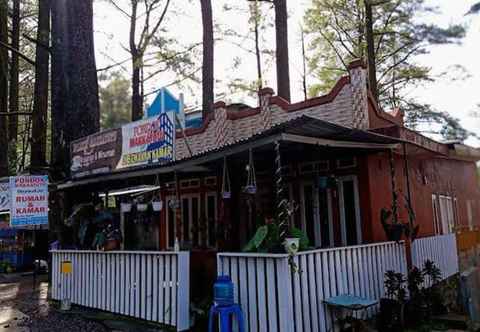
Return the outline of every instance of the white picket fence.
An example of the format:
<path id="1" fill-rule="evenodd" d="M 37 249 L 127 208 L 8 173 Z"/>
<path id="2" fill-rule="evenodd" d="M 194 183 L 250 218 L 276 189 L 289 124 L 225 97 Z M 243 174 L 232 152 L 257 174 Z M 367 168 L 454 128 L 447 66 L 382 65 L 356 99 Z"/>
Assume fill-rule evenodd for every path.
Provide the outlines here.
<path id="1" fill-rule="evenodd" d="M 451 234 L 434 236 L 416 239 L 412 244 L 412 262 L 415 267 L 422 268 L 426 260 L 431 260 L 438 266 L 442 273 L 442 278 L 445 279 L 459 272 L 459 267 L 456 237 L 453 233 Z"/>
<path id="2" fill-rule="evenodd" d="M 247 331 L 254 332 L 258 331 L 287 332 L 331 331 L 334 317 L 323 301 L 336 295 L 349 294 L 379 300 L 384 294 L 384 274 L 388 270 L 407 273 L 404 243 L 387 242 L 372 244 L 301 252 L 294 257 L 294 264 L 289 264 L 288 255 L 278 254 L 218 253 L 217 266 L 218 275 L 230 275 L 235 286 L 235 300 L 240 303 L 245 316 Z M 378 308 L 374 307 L 367 312 L 370 316 Z"/>
<path id="3" fill-rule="evenodd" d="M 190 303 L 189 292 L 189 263 L 190 257 L 188 252 L 112 251 L 102 252 L 98 251 L 56 250 L 52 252 L 52 298 L 56 300 L 69 299 L 72 303 L 169 325 L 176 326 L 178 331 L 183 331 L 190 328 L 189 307 Z M 72 273 L 61 273 L 62 262 L 71 262 L 73 268 Z"/>

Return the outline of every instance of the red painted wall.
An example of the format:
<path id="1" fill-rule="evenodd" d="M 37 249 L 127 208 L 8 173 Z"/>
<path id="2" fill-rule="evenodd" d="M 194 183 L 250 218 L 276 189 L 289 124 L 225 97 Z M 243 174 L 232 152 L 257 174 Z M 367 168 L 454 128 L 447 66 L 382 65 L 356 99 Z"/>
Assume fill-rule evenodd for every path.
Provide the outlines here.
<path id="1" fill-rule="evenodd" d="M 450 159 L 419 156 L 408 156 L 412 202 L 416 217 L 416 223 L 420 225 L 420 236 L 434 235 L 432 200 L 432 194 L 442 194 L 457 197 L 458 226 L 468 226 L 467 205 L 467 200 L 473 200 L 473 220 L 475 225 L 480 226 L 480 192 L 477 179 L 475 163 Z M 367 180 L 361 180 L 362 185 L 369 187 L 367 188 L 360 186 L 361 193 L 369 192 L 369 199 L 361 198 L 362 210 L 368 210 L 371 216 L 371 228 L 365 226 L 364 238 L 366 242 L 385 241 L 386 237 L 380 222 L 380 212 L 382 208 L 390 208 L 392 203 L 390 168 L 387 153 L 380 153 L 366 157 L 368 166 L 361 176 L 366 176 Z M 395 155 L 396 185 L 399 198 L 398 203 L 400 220 L 407 222 L 408 218 L 404 197 L 407 193 L 405 170 L 403 156 Z"/>

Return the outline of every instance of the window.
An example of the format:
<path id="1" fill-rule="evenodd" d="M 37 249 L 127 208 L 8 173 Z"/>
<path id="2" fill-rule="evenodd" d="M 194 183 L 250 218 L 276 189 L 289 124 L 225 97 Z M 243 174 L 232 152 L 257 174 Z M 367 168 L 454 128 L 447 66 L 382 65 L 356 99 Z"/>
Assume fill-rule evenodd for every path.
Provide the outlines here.
<path id="1" fill-rule="evenodd" d="M 323 160 L 321 161 L 317 161 L 304 163 L 300 164 L 300 174 L 308 174 L 315 173 L 323 171 L 328 171 L 329 169 L 329 161 L 327 160 Z"/>
<path id="2" fill-rule="evenodd" d="M 433 194 L 432 197 L 432 204 L 434 215 L 434 226 L 436 234 L 445 234 L 452 233 L 455 229 L 457 217 L 456 200 L 457 199 L 450 196 L 444 195 L 437 195 Z"/>
<path id="3" fill-rule="evenodd" d="M 440 213 L 438 199 L 437 195 L 433 194 L 432 197 L 432 203 L 434 230 L 435 234 L 437 235 L 441 235 L 442 233 L 442 229 L 440 217 Z"/>
<path id="4" fill-rule="evenodd" d="M 190 179 L 188 180 L 181 180 L 180 183 L 180 188 L 183 189 L 199 188 L 200 186 L 200 180 L 198 179 Z"/>
<path id="5" fill-rule="evenodd" d="M 338 169 L 343 169 L 352 168 L 357 166 L 356 158 L 354 157 L 346 157 L 338 159 L 337 158 L 336 165 Z"/>
<path id="6" fill-rule="evenodd" d="M 180 201 L 179 207 L 181 214 L 181 238 L 178 240 L 196 247 L 199 245 L 200 237 L 198 230 L 199 230 L 200 202 L 200 194 L 192 194 L 190 195 L 182 195 Z M 173 196 L 166 198 L 167 206 L 166 214 L 167 224 L 167 242 L 169 249 L 174 246 L 176 234 L 176 211 L 174 206 L 175 202 L 175 198 Z"/>
<path id="7" fill-rule="evenodd" d="M 213 176 L 214 177 L 206 177 L 205 180 L 205 185 L 208 186 L 216 186 L 217 182 L 217 178 Z"/>
<path id="8" fill-rule="evenodd" d="M 205 210 L 206 218 L 206 239 L 205 243 L 207 247 L 216 247 L 216 234 L 217 212 L 217 193 L 207 193 L 206 198 L 206 206 Z"/>
<path id="9" fill-rule="evenodd" d="M 472 210 L 473 201 L 471 200 L 467 200 L 466 203 L 467 209 L 467 213 L 468 225 L 470 230 L 473 230 L 474 227 L 473 222 L 473 208 Z"/>

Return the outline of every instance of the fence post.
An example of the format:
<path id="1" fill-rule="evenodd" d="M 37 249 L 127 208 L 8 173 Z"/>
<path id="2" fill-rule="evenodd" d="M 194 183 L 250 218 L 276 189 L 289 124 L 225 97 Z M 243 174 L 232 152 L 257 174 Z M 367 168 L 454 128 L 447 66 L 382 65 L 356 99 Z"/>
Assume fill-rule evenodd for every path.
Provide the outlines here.
<path id="1" fill-rule="evenodd" d="M 413 251 L 412 253 L 413 247 L 413 243 L 410 238 L 406 238 L 405 243 L 406 256 L 407 268 L 407 274 L 413 267 Z"/>
<path id="2" fill-rule="evenodd" d="M 278 260 L 277 272 L 278 288 L 278 297 L 279 319 L 279 332 L 287 332 L 294 331 L 294 311 L 293 307 L 292 286 L 292 273 L 291 268 L 288 262 L 288 258 L 282 258 Z"/>
<path id="3" fill-rule="evenodd" d="M 178 293 L 177 302 L 178 307 L 177 314 L 177 331 L 182 331 L 190 329 L 190 313 L 189 309 L 190 303 L 190 276 L 189 272 L 190 260 L 189 252 L 177 252 L 177 259 L 178 265 L 177 270 L 178 276 L 177 295 Z"/>

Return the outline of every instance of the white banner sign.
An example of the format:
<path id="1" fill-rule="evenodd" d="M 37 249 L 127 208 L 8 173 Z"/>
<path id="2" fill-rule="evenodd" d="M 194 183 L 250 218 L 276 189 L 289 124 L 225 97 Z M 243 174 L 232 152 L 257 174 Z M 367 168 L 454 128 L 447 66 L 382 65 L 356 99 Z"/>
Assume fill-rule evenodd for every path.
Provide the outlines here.
<path id="1" fill-rule="evenodd" d="M 150 165 L 148 164 L 165 163 L 174 161 L 175 127 L 171 118 L 174 113 L 163 113 L 157 116 L 134 122 L 122 126 L 122 154 L 116 168 L 119 169 L 128 167 Z"/>
<path id="2" fill-rule="evenodd" d="M 43 225 L 48 224 L 48 176 L 18 176 L 16 177 L 10 177 L 10 197 L 11 201 L 10 208 L 10 223 L 11 227 L 22 227 L 32 225 Z"/>

